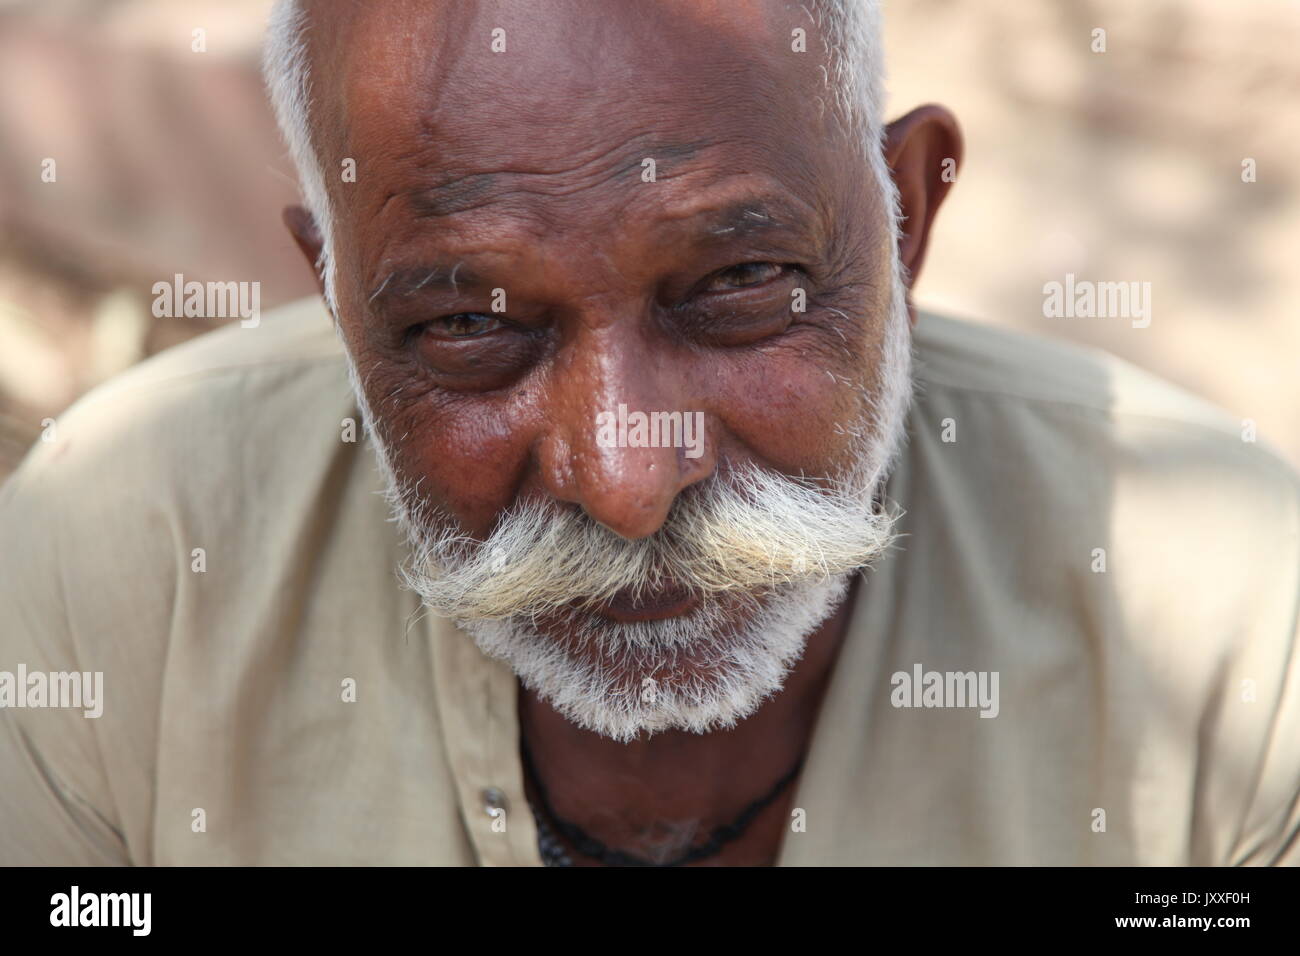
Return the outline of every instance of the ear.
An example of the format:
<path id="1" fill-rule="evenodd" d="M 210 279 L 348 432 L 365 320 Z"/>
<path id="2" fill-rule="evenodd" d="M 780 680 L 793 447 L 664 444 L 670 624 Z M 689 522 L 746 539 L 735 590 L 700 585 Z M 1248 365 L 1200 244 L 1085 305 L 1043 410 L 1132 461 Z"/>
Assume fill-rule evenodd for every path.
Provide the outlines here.
<path id="1" fill-rule="evenodd" d="M 902 217 L 899 256 L 908 273 L 909 312 L 915 324 L 915 313 L 910 301 L 910 291 L 923 266 L 930 231 L 939 207 L 953 184 L 963 153 L 962 137 L 955 116 L 945 108 L 937 105 L 924 105 L 887 125 L 885 141 L 885 156 L 899 191 Z"/>
<path id="2" fill-rule="evenodd" d="M 323 240 L 313 216 L 303 206 L 287 206 L 282 212 L 282 219 L 308 263 L 317 282 L 317 286 L 324 296 L 323 277 L 318 267 L 323 245 Z"/>

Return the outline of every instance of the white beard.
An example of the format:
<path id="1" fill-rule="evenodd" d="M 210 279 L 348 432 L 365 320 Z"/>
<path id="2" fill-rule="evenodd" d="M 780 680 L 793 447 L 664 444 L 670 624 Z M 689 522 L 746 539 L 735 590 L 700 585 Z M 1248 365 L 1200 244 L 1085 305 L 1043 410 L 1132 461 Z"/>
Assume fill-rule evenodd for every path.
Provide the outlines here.
<path id="1" fill-rule="evenodd" d="M 702 733 L 735 725 L 780 690 L 811 635 L 838 607 L 856 570 L 883 553 L 891 542 L 892 515 L 872 515 L 880 524 L 854 558 L 827 565 L 822 548 L 809 547 L 809 573 L 781 575 L 763 589 L 704 595 L 698 607 L 678 617 L 633 623 L 616 622 L 588 610 L 554 606 L 549 614 L 562 616 L 566 641 L 547 636 L 536 626 L 535 613 L 460 615 L 446 594 L 439 565 L 454 572 L 459 561 L 448 545 L 448 531 L 435 529 L 434 514 L 398 474 L 378 432 L 349 354 L 348 367 L 368 434 L 372 438 L 395 518 L 410 540 L 415 558 L 403 577 L 434 611 L 452 617 L 486 655 L 508 662 L 523 684 L 576 725 L 622 742 L 670 729 Z M 875 395 L 863 395 L 864 417 L 843 430 L 854 437 L 857 462 L 843 483 L 854 490 L 851 502 L 837 504 L 846 523 L 862 523 L 893 464 L 902 443 L 912 392 L 910 339 L 905 290 L 895 262 L 893 308 L 882 341 Z M 687 675 L 669 674 L 685 655 L 691 659 Z M 737 599 L 747 603 L 739 616 L 734 613 Z M 733 604 L 729 615 L 720 601 Z"/>
<path id="2" fill-rule="evenodd" d="M 575 653 L 533 627 L 525 618 L 460 622 L 485 654 L 508 662 L 523 684 L 576 725 L 621 742 L 673 728 L 701 733 L 733 725 L 753 713 L 767 697 L 779 690 L 804 649 L 807 637 L 835 610 L 848 587 L 848 575 L 811 583 L 800 583 L 766 602 L 738 628 L 724 619 L 717 604 L 706 604 L 676 618 L 647 622 L 575 621 L 575 631 L 588 631 L 592 653 Z M 674 661 L 683 646 L 691 648 L 692 658 L 708 661 L 685 680 L 671 681 L 655 676 Z"/>

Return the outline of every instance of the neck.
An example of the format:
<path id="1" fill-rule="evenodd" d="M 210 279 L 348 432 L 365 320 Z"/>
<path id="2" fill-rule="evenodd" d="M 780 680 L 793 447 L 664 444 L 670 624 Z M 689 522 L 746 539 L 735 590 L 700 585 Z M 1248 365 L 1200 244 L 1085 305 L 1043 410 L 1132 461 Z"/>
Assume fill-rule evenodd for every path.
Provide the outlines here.
<path id="1" fill-rule="evenodd" d="M 844 603 L 808 638 L 804 654 L 792 669 L 782 690 L 733 728 L 702 734 L 671 730 L 623 744 L 574 726 L 532 692 L 520 688 L 519 723 L 554 812 L 608 846 L 651 859 L 670 858 L 706 837 L 713 828 L 727 823 L 781 779 L 806 752 L 856 598 L 859 580 L 856 576 Z M 774 863 L 788 822 L 795 781 L 719 858 L 720 862 Z"/>

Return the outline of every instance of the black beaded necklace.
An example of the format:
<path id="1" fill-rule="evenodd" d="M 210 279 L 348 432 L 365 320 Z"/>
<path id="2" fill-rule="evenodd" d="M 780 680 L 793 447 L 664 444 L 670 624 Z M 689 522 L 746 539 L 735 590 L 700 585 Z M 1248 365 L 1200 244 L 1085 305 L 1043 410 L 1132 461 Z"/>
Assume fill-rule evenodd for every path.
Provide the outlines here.
<path id="1" fill-rule="evenodd" d="M 532 807 L 539 834 L 539 850 L 546 866 L 573 866 L 572 861 L 552 831 L 548 819 L 553 822 L 556 829 L 583 855 L 610 866 L 677 867 L 718 855 L 724 846 L 741 836 L 761 811 L 771 804 L 798 775 L 804 762 L 802 754 L 791 769 L 762 797 L 747 806 L 734 821 L 715 828 L 704 843 L 689 849 L 673 860 L 659 863 L 618 850 L 609 848 L 576 825 L 559 817 L 551 807 L 547 793 L 541 782 L 527 745 L 521 738 L 521 755 L 524 768 L 534 789 L 540 807 Z"/>

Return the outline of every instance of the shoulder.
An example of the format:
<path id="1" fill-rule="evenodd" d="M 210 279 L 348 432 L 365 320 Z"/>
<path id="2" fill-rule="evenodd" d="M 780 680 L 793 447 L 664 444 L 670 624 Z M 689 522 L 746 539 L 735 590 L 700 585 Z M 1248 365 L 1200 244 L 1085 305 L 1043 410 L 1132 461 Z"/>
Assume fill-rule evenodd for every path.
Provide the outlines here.
<path id="1" fill-rule="evenodd" d="M 1219 408 L 1111 354 L 1091 348 L 968 321 L 921 313 L 915 335 L 921 380 L 936 389 L 949 389 L 973 395 L 981 393 L 1027 404 L 1054 403 L 1113 416 L 1163 418 L 1173 427 L 1203 427 L 1240 443 L 1240 425 Z"/>
<path id="2" fill-rule="evenodd" d="M 11 544 L 2 565 L 14 581 L 44 572 L 66 578 L 78 568 L 88 580 L 102 580 L 109 570 L 131 568 L 153 580 L 176 564 L 176 538 L 197 521 L 229 520 L 243 509 L 252 515 L 312 479 L 312 471 L 327 468 L 339 451 L 340 419 L 355 412 L 342 355 L 322 304 L 311 300 L 267 315 L 257 328 L 227 327 L 161 353 L 90 392 L 55 420 L 0 489 L 0 535 Z"/>
<path id="3" fill-rule="evenodd" d="M 87 393 L 49 426 L 5 486 L 2 501 L 19 493 L 34 494 L 43 486 L 66 497 L 94 489 L 86 498 L 113 505 L 129 492 L 162 500 L 169 481 L 199 483 L 206 474 L 248 458 L 262 448 L 292 446 L 302 414 L 322 406 L 332 412 L 349 403 L 344 357 L 322 303 L 312 298 L 268 313 L 256 327 L 227 326 L 160 353 Z"/>
<path id="4" fill-rule="evenodd" d="M 1216 862 L 1269 862 L 1300 852 L 1300 756 L 1290 742 L 1300 739 L 1300 655 L 1296 648 L 1300 610 L 1300 480 L 1289 464 L 1251 431 L 1250 424 L 1111 355 L 987 327 L 925 315 L 916 330 L 917 390 L 900 486 L 916 568 L 956 596 L 965 613 L 951 625 L 991 647 L 1012 648 L 1019 669 L 1038 659 L 1070 661 L 1065 671 L 1094 682 L 1080 698 L 1075 719 L 1097 700 L 1119 735 L 1112 744 L 1119 753 L 1136 742 L 1165 768 L 1170 794 L 1154 787 L 1152 823 L 1182 800 L 1172 792 L 1181 785 L 1203 810 L 1194 858 Z M 998 634 L 974 637 L 977 621 L 993 621 Z M 1174 769 L 1190 753 L 1186 779 Z"/>
<path id="5" fill-rule="evenodd" d="M 1206 481 L 1219 477 L 1259 487 L 1272 503 L 1293 507 L 1300 480 L 1282 456 L 1254 432 L 1253 424 L 1103 351 L 922 312 L 916 331 L 918 406 L 922 418 L 963 410 L 975 425 L 997 430 L 997 445 L 983 449 L 1002 459 L 1039 459 L 1050 452 L 1062 477 L 1072 473 L 1080 480 L 1104 471 L 1113 480 L 1154 470 L 1170 481 L 1193 474 Z M 1216 496 L 1213 506 L 1229 509 L 1263 504 Z"/>
<path id="6" fill-rule="evenodd" d="M 910 457 L 924 467 L 924 494 L 960 504 L 967 522 L 1002 521 L 1006 530 L 1023 524 L 1034 530 L 1021 540 L 1044 554 L 1063 546 L 1080 547 L 1089 540 L 1158 564 L 1142 569 L 1128 567 L 1131 579 L 1171 586 L 1199 583 L 1220 593 L 1232 588 L 1281 588 L 1294 596 L 1300 588 L 1297 569 L 1300 479 L 1292 467 L 1242 420 L 1126 362 L 1105 353 L 976 324 L 924 314 L 916 331 L 917 399 L 909 429 Z"/>
<path id="7" fill-rule="evenodd" d="M 343 368 L 343 352 L 322 302 L 316 297 L 295 302 L 268 313 L 257 326 L 245 328 L 236 322 L 155 355 L 88 393 L 62 417 L 80 418 L 131 401 L 136 398 L 171 389 L 215 390 L 234 387 L 239 380 L 272 379 L 285 374 L 308 374 L 315 368 L 337 375 Z"/>
<path id="8" fill-rule="evenodd" d="M 1111 355 L 930 315 L 919 323 L 917 338 L 917 399 L 909 425 L 908 484 L 912 526 L 961 553 L 943 558 L 956 576 L 973 566 L 998 579 L 1000 590 L 1022 606 L 1039 606 L 1058 621 L 1089 619 L 1153 663 L 1184 669 L 1189 653 L 1205 663 L 1262 654 L 1284 671 L 1296 639 L 1300 594 L 1300 479 L 1290 465 L 1237 418 Z"/>

